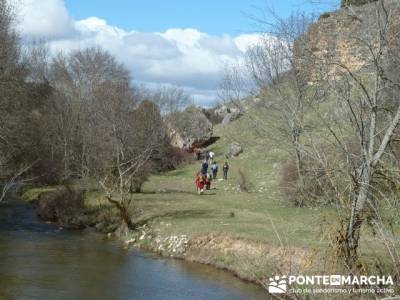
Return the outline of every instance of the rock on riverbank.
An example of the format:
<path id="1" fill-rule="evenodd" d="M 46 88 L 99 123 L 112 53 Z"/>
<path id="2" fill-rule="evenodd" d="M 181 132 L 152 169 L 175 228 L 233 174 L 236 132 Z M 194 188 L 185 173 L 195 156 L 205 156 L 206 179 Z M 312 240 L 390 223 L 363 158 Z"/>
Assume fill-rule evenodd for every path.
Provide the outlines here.
<path id="1" fill-rule="evenodd" d="M 124 237 L 126 243 L 142 249 L 154 252 L 165 257 L 178 258 L 210 265 L 218 268 L 227 270 L 233 273 L 240 278 L 246 280 L 254 282 L 263 286 L 270 275 L 278 272 L 303 272 L 309 268 L 313 264 L 311 257 L 307 251 L 301 248 L 278 246 L 262 242 L 213 234 L 190 237 L 184 234 L 175 234 L 164 236 L 157 233 L 157 229 L 144 225 L 130 235 Z"/>

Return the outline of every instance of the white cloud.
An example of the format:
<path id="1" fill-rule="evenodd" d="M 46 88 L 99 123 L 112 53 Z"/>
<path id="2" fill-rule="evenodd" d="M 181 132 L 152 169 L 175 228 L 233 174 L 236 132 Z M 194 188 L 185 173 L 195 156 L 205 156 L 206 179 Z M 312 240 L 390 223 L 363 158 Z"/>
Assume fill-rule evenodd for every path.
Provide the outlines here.
<path id="1" fill-rule="evenodd" d="M 207 105 L 216 97 L 219 82 L 221 78 L 224 64 L 231 63 L 240 60 L 247 47 L 253 44 L 261 37 L 257 34 L 248 34 L 232 37 L 228 35 L 212 36 L 192 28 L 183 29 L 177 28 L 172 28 L 162 32 L 146 32 L 128 31 L 109 24 L 105 20 L 95 17 L 77 21 L 72 19 L 69 15 L 62 0 L 13 0 L 21 2 L 20 9 L 22 21 L 18 27 L 25 40 L 46 38 L 52 52 L 64 51 L 91 46 L 98 45 L 109 51 L 114 55 L 130 69 L 134 78 L 141 82 L 179 85 L 192 92 L 197 103 Z"/>
<path id="2" fill-rule="evenodd" d="M 66 8 L 63 0 L 13 0 L 12 2 L 18 11 L 19 20 L 17 28 L 21 33 L 25 37 L 36 39 L 43 39 L 41 38 L 52 39 L 64 38 L 74 35 L 74 26 L 73 21 L 70 17 Z"/>
<path id="3" fill-rule="evenodd" d="M 259 43 L 262 36 L 259 34 L 254 34 L 246 34 L 240 35 L 233 40 L 240 51 L 244 52 L 250 47 L 255 46 Z"/>
<path id="4" fill-rule="evenodd" d="M 176 44 L 180 46 L 183 51 L 186 48 L 190 48 L 195 47 L 198 42 L 203 38 L 208 36 L 204 33 L 199 32 L 197 29 L 188 28 L 186 29 L 173 28 L 175 29 L 169 29 L 164 33 L 161 35 L 164 37 L 168 40 L 175 42 Z"/>

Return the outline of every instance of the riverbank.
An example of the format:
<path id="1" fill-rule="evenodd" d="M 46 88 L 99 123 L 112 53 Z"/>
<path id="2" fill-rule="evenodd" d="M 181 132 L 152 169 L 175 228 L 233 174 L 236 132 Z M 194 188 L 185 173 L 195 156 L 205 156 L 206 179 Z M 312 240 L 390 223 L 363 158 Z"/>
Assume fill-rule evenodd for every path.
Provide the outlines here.
<path id="1" fill-rule="evenodd" d="M 284 220 L 290 212 L 272 197 L 267 198 L 261 193 L 242 193 L 235 188 L 237 172 L 232 172 L 229 181 L 215 181 L 211 189 L 201 196 L 197 195 L 193 187 L 192 178 L 196 165 L 188 165 L 181 169 L 164 174 L 151 177 L 144 187 L 143 193 L 137 194 L 131 210 L 135 222 L 141 224 L 135 232 L 113 231 L 118 225 L 117 211 L 105 200 L 102 192 L 93 190 L 85 192 L 85 201 L 86 211 L 84 221 L 86 225 L 108 234 L 110 239 L 119 239 L 128 247 L 135 247 L 156 253 L 164 257 L 177 258 L 209 265 L 229 271 L 244 280 L 254 282 L 263 287 L 271 274 L 285 274 L 289 270 L 304 271 L 313 267 L 304 244 L 291 245 L 287 239 L 298 235 L 295 230 L 289 236 L 281 234 L 291 226 Z M 43 193 L 53 192 L 59 187 L 26 188 L 22 196 L 26 200 L 35 202 Z M 314 210 L 306 210 L 301 214 L 293 210 L 293 214 L 313 222 Z M 307 235 L 312 236 L 314 227 L 309 225 Z M 292 225 L 301 220 L 292 219 Z M 232 168 L 236 167 L 232 161 Z M 306 229 L 304 225 L 299 228 Z"/>
<path id="2" fill-rule="evenodd" d="M 165 236 L 160 235 L 151 227 L 144 225 L 137 232 L 133 232 L 123 237 L 122 238 L 127 247 L 131 246 L 153 252 L 164 257 L 177 258 L 208 265 L 231 272 L 240 279 L 255 283 L 265 288 L 268 286 L 268 280 L 271 274 L 305 273 L 309 270 L 313 263 L 309 254 L 304 248 L 298 248 L 272 245 L 271 243 L 253 241 L 240 238 L 234 238 L 229 236 L 209 234 L 204 236 L 188 237 L 186 234 Z"/>
<path id="3" fill-rule="evenodd" d="M 297 208 L 281 201 L 281 196 L 277 193 L 269 193 L 256 191 L 242 192 L 237 188 L 238 175 L 237 171 L 242 163 L 247 160 L 245 156 L 230 161 L 232 171 L 228 181 L 214 180 L 211 190 L 200 196 L 196 194 L 193 182 L 193 175 L 198 167 L 197 164 L 188 165 L 177 170 L 162 174 L 151 176 L 144 186 L 143 193 L 136 194 L 131 210 L 134 221 L 140 225 L 135 232 L 121 232 L 111 233 L 116 225 L 116 211 L 107 201 L 99 190 L 88 190 L 85 194 L 85 204 L 87 211 L 92 212 L 92 217 L 86 218 L 87 225 L 105 233 L 109 232 L 108 237 L 121 239 L 127 247 L 136 247 L 150 251 L 165 257 L 172 257 L 205 264 L 230 271 L 241 279 L 254 282 L 263 286 L 272 274 L 286 274 L 290 271 L 298 273 L 312 272 L 317 263 L 314 249 L 323 247 L 323 243 L 318 240 L 319 218 L 315 217 L 319 211 L 315 209 Z M 43 193 L 54 191 L 57 187 L 28 188 L 23 193 L 24 198 L 31 201 L 38 198 Z M 273 181 L 272 175 L 269 179 L 270 185 Z"/>
<path id="4" fill-rule="evenodd" d="M 151 190 L 151 186 L 158 177 L 154 177 L 146 185 L 143 194 L 137 194 L 132 212 L 137 223 L 141 224 L 136 231 L 128 232 L 119 230 L 112 232 L 118 225 L 117 213 L 105 200 L 100 192 L 91 191 L 86 193 L 85 202 L 87 210 L 83 219 L 87 226 L 92 227 L 101 232 L 106 233 L 110 240 L 117 239 L 124 243 L 126 247 L 134 247 L 156 253 L 164 257 L 177 258 L 209 265 L 229 271 L 241 279 L 253 282 L 265 287 L 266 282 L 271 274 L 285 274 L 289 271 L 302 272 L 312 268 L 313 263 L 310 259 L 310 253 L 302 246 L 294 246 L 287 244 L 287 240 L 280 240 L 279 231 L 283 224 L 274 221 L 277 216 L 273 210 L 281 211 L 279 207 L 269 207 L 274 216 L 271 220 L 264 215 L 257 215 L 257 209 L 264 200 L 255 194 L 242 195 L 229 189 L 225 191 L 222 187 L 229 182 L 217 182 L 213 189 L 202 196 L 198 196 L 194 191 L 169 191 L 165 189 L 158 191 Z M 47 187 L 26 189 L 23 198 L 34 202 L 44 193 L 52 192 L 59 187 Z M 168 175 L 163 175 L 163 183 L 157 182 L 158 186 L 168 187 L 179 171 L 175 171 Z M 194 166 L 187 166 L 189 171 Z M 248 200 L 244 200 L 244 195 Z M 269 236 L 270 241 L 266 240 Z"/>
<path id="5" fill-rule="evenodd" d="M 228 273 L 209 267 L 180 260 L 164 259 L 151 253 L 134 249 L 124 249 L 123 244 L 118 241 L 109 241 L 103 235 L 90 230 L 61 230 L 57 225 L 40 222 L 33 207 L 16 198 L 7 198 L 0 206 L 0 299 L 30 299 L 34 300 L 69 299 L 152 299 L 156 300 L 235 299 L 239 300 L 252 299 L 267 299 L 265 290 L 255 285 L 243 282 Z"/>
<path id="6" fill-rule="evenodd" d="M 192 175 L 198 165 L 188 165 L 178 170 L 152 176 L 144 187 L 143 193 L 136 194 L 131 210 L 133 220 L 139 225 L 135 232 L 113 231 L 118 225 L 117 213 L 98 189 L 85 192 L 85 206 L 88 212 L 93 212 L 93 218 L 87 218 L 87 225 L 107 234 L 108 238 L 121 240 L 126 248 L 135 247 L 156 253 L 164 257 L 177 258 L 209 265 L 229 271 L 244 280 L 253 282 L 265 287 L 267 281 L 272 274 L 320 274 L 329 268 L 329 261 L 325 259 L 329 248 L 321 233 L 323 216 L 329 216 L 330 211 L 326 209 L 297 208 L 283 201 L 274 194 L 255 192 L 244 193 L 236 188 L 237 174 L 233 171 L 228 181 L 215 181 L 211 190 L 200 196 L 193 189 Z M 32 200 L 47 192 L 54 191 L 57 187 L 26 189 L 23 198 Z M 373 251 L 378 251 L 377 242 L 371 237 L 365 242 L 374 243 Z M 232 169 L 238 169 L 239 159 L 231 161 Z M 366 257 L 374 257 L 370 252 Z"/>
<path id="7" fill-rule="evenodd" d="M 200 166 L 198 162 L 184 166 L 176 170 L 151 176 L 144 185 L 142 193 L 135 194 L 130 211 L 133 221 L 139 225 L 137 231 L 126 235 L 118 233 L 109 235 L 123 239 L 127 246 L 143 248 L 167 257 L 174 257 L 211 265 L 232 272 L 242 279 L 256 282 L 262 286 L 271 275 L 280 274 L 300 274 L 342 273 L 334 263 L 329 261 L 327 257 L 335 258 L 329 244 L 330 239 L 336 234 L 334 209 L 327 207 L 297 207 L 287 199 L 280 186 L 282 165 L 286 160 L 285 152 L 272 147 L 268 148 L 252 144 L 256 140 L 248 131 L 240 130 L 246 120 L 244 117 L 224 128 L 217 127 L 215 133 L 220 139 L 208 149 L 216 153 L 216 158 L 220 166 L 223 164 L 224 150 L 231 141 L 232 135 L 241 145 L 245 145 L 243 154 L 229 160 L 230 168 L 228 181 L 219 180 L 213 181 L 212 188 L 203 195 L 197 195 L 194 186 L 194 175 Z M 76 183 L 85 187 L 85 207 L 91 216 L 86 220 L 89 225 L 104 233 L 110 233 L 117 225 L 117 212 L 108 202 L 101 191 L 96 188 L 96 184 Z M 376 258 L 384 258 L 386 253 L 385 246 L 381 241 L 379 235 L 374 235 L 370 228 L 364 226 L 363 243 L 361 258 L 368 266 L 372 266 Z M 54 187 L 25 190 L 24 197 L 30 200 Z M 241 191 L 239 186 L 243 181 L 243 173 L 249 188 L 247 192 Z"/>

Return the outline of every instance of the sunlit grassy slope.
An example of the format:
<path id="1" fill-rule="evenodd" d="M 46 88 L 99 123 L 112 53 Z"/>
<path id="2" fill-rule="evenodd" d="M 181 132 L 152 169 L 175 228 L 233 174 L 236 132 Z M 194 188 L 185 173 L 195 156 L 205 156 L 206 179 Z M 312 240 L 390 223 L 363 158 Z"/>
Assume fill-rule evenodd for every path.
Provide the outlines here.
<path id="1" fill-rule="evenodd" d="M 195 193 L 194 177 L 200 166 L 200 161 L 185 166 L 173 171 L 151 176 L 145 184 L 143 193 L 135 194 L 132 209 L 134 221 L 142 224 L 147 223 L 162 236 L 186 234 L 190 237 L 209 235 L 217 235 L 254 240 L 278 246 L 301 247 L 307 250 L 323 253 L 329 246 L 327 237 L 331 229 L 324 221 L 334 218 L 334 210 L 326 207 L 312 208 L 294 206 L 287 198 L 280 187 L 282 165 L 288 160 L 287 150 L 265 142 L 261 137 L 254 134 L 251 120 L 252 114 L 246 114 L 239 119 L 224 127 L 216 126 L 213 134 L 220 138 L 208 148 L 216 153 L 216 159 L 221 169 L 225 159 L 224 150 L 232 142 L 238 142 L 243 148 L 243 153 L 229 160 L 230 168 L 228 181 L 218 180 L 213 182 L 211 190 L 200 196 Z M 369 246 L 361 248 L 368 257 L 382 256 L 384 246 L 372 234 L 366 234 L 362 241 Z M 109 206 L 101 191 L 92 190 L 86 193 L 86 205 L 92 207 Z M 238 189 L 239 169 L 244 173 L 251 187 L 249 192 L 242 192 Z M 40 191 L 40 187 L 26 192 L 25 197 L 32 200 Z M 223 177 L 220 171 L 219 178 Z M 365 231 L 369 230 L 366 226 Z"/>
<path id="2" fill-rule="evenodd" d="M 154 226 L 162 222 L 169 225 L 158 228 L 166 234 L 171 233 L 186 234 L 190 236 L 214 233 L 246 238 L 262 241 L 300 246 L 314 246 L 319 247 L 321 243 L 319 238 L 321 209 L 297 208 L 286 200 L 279 187 L 281 169 L 281 165 L 286 159 L 286 152 L 271 146 L 255 144 L 257 137 L 252 133 L 247 115 L 223 127 L 219 126 L 215 127 L 215 135 L 221 138 L 208 148 L 216 153 L 216 159 L 221 169 L 222 165 L 225 160 L 224 152 L 227 145 L 233 141 L 240 143 L 244 150 L 242 154 L 229 160 L 230 168 L 228 181 L 214 181 L 211 190 L 200 196 L 195 193 L 194 176 L 199 169 L 201 162 L 195 163 L 165 174 L 152 176 L 144 187 L 144 194 L 136 195 L 135 206 L 141 209 L 141 219 L 154 219 Z M 238 190 L 239 168 L 243 171 L 251 185 L 250 193 L 242 192 Z"/>
<path id="3" fill-rule="evenodd" d="M 309 250 L 321 251 L 329 248 L 327 236 L 335 232 L 326 232 L 333 229 L 325 222 L 334 219 L 334 209 L 325 207 L 316 208 L 300 207 L 294 206 L 287 198 L 280 187 L 282 165 L 288 160 L 287 150 L 261 140 L 262 137 L 255 135 L 250 121 L 251 113 L 246 115 L 224 127 L 216 126 L 214 135 L 221 138 L 208 148 L 216 153 L 216 159 L 221 167 L 225 159 L 224 152 L 227 145 L 232 142 L 239 142 L 245 151 L 241 155 L 229 160 L 230 172 L 228 181 L 213 181 L 212 191 L 207 191 L 205 195 L 200 196 L 195 193 L 194 176 L 199 169 L 201 162 L 185 166 L 174 171 L 152 176 L 144 187 L 144 193 L 135 195 L 135 207 L 139 209 L 138 219 L 151 221 L 153 227 L 163 235 L 174 234 L 185 234 L 192 236 L 211 234 L 219 234 L 288 246 L 303 247 Z M 363 241 L 369 245 L 363 248 L 363 253 L 373 256 L 377 253 L 382 253 L 383 249 L 375 238 L 368 233 Z M 239 177 L 237 172 L 241 169 L 251 184 L 251 189 L 249 193 L 239 191 L 238 186 Z"/>

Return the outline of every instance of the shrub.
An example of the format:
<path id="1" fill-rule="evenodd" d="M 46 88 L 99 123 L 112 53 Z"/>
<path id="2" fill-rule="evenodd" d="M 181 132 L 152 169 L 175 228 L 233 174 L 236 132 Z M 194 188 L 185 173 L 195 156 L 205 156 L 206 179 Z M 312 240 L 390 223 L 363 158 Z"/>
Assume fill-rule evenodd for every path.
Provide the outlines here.
<path id="1" fill-rule="evenodd" d="M 331 204 L 334 198 L 333 198 L 331 193 L 333 189 L 329 181 L 328 173 L 324 168 L 313 161 L 303 161 L 301 179 L 295 161 L 291 160 L 283 167 L 282 172 L 280 186 L 291 201 L 297 206 L 310 206 Z"/>
<path id="2" fill-rule="evenodd" d="M 142 191 L 142 187 L 144 183 L 148 180 L 148 173 L 146 172 L 140 172 L 134 176 L 131 181 L 131 184 L 129 188 L 129 192 L 132 193 L 139 193 Z"/>
<path id="3" fill-rule="evenodd" d="M 59 162 L 51 159 L 41 159 L 34 164 L 28 175 L 35 178 L 34 182 L 41 185 L 55 185 L 61 182 L 62 174 L 62 169 Z"/>
<path id="4" fill-rule="evenodd" d="M 193 155 L 186 151 L 175 147 L 170 146 L 165 152 L 165 154 L 160 164 L 160 170 L 158 171 L 163 171 L 172 170 L 176 169 L 178 166 L 192 162 L 194 159 Z"/>
<path id="5" fill-rule="evenodd" d="M 61 226 L 71 228 L 81 228 L 83 225 L 80 219 L 84 209 L 84 190 L 75 190 L 68 186 L 65 186 L 55 191 L 44 193 L 39 196 L 38 215 L 40 219 L 56 223 Z"/>

